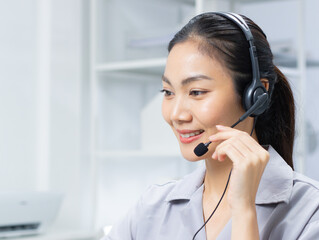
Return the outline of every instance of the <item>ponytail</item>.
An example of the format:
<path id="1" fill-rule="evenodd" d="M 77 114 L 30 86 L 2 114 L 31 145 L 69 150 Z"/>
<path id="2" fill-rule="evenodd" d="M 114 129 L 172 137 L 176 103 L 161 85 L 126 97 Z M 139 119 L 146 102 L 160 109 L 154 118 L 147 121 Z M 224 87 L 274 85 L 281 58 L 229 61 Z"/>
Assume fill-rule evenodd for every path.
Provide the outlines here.
<path id="1" fill-rule="evenodd" d="M 270 91 L 272 90 L 270 105 L 267 111 L 258 117 L 256 124 L 256 133 L 260 144 L 270 144 L 281 156 L 293 170 L 293 162 L 292 157 L 294 141 L 295 129 L 295 106 L 294 101 L 293 94 L 287 79 L 281 71 L 275 66 L 274 68 L 277 78 L 273 87 Z"/>

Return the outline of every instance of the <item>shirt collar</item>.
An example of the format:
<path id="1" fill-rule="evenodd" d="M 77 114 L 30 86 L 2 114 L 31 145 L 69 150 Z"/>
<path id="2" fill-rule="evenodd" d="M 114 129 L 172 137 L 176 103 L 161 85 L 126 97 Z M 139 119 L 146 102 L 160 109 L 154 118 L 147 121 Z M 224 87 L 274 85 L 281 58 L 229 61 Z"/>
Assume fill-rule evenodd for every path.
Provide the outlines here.
<path id="1" fill-rule="evenodd" d="M 269 146 L 268 151 L 270 155 L 269 161 L 265 168 L 263 175 L 261 179 L 256 197 L 255 204 L 266 204 L 282 202 L 282 201 L 288 203 L 292 193 L 293 183 L 293 170 L 276 151 L 272 146 Z"/>
<path id="2" fill-rule="evenodd" d="M 190 200 L 190 199 L 195 192 L 202 186 L 205 175 L 206 169 L 204 164 L 201 165 L 201 166 L 197 168 L 194 172 L 186 176 L 177 182 L 175 186 L 170 193 L 166 196 L 166 201 L 183 200 Z"/>
<path id="3" fill-rule="evenodd" d="M 268 204 L 282 202 L 282 201 L 288 203 L 292 192 L 293 182 L 293 171 L 290 167 L 275 150 L 271 145 L 267 148 L 270 155 L 269 163 L 266 166 L 260 182 L 255 202 L 257 204 Z M 170 193 L 166 196 L 166 201 L 183 200 L 190 200 L 192 196 L 201 186 L 203 182 L 205 175 L 206 169 L 204 164 L 197 169 L 192 173 L 186 176 L 182 179 L 177 182 L 175 186 Z"/>

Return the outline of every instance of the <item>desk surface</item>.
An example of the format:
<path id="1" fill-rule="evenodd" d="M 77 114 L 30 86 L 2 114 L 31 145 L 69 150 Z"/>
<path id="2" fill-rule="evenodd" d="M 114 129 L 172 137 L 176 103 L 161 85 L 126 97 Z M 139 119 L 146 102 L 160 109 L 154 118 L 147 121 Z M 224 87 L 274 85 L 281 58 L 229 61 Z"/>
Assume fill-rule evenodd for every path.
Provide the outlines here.
<path id="1" fill-rule="evenodd" d="M 45 234 L 29 236 L 10 238 L 2 238 L 5 240 L 97 240 L 98 238 L 96 233 L 92 233 L 77 231 L 65 231 L 61 232 L 50 232 Z"/>

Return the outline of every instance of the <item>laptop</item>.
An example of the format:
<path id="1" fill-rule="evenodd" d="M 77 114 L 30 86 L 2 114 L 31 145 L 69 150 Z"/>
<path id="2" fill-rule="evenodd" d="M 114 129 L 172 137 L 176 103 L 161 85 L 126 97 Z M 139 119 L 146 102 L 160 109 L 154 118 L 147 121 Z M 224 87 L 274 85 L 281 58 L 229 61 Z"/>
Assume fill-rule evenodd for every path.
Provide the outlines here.
<path id="1" fill-rule="evenodd" d="M 57 215 L 61 205 L 62 199 L 62 194 L 47 192 L 17 192 L 13 193 L 7 192 L 0 192 L 0 238 L 14 237 L 30 235 L 43 234 L 53 222 Z"/>

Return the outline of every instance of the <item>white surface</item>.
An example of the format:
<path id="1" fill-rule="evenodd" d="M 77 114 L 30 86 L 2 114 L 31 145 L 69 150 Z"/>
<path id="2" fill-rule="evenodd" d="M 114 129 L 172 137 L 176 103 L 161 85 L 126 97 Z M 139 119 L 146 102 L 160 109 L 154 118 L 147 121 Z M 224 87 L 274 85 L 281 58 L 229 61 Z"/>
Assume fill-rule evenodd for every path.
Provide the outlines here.
<path id="1" fill-rule="evenodd" d="M 80 231 L 72 231 L 68 230 L 70 231 L 62 231 L 50 232 L 46 234 L 41 235 L 24 237 L 18 238 L 9 238 L 6 240 L 96 240 L 98 239 L 97 234 L 93 233 L 86 232 Z"/>
<path id="2" fill-rule="evenodd" d="M 88 126 L 84 119 L 88 114 L 87 104 L 88 100 L 86 97 L 88 77 L 82 75 L 88 67 L 83 51 L 89 48 L 82 42 L 88 35 L 85 31 L 84 27 L 88 20 L 84 18 L 88 8 L 85 0 L 46 0 L 45 12 L 39 13 L 37 6 L 42 4 L 43 0 L 13 0 L 11 1 L 0 1 L 0 81 L 1 85 L 0 92 L 0 191 L 24 191 L 49 188 L 54 191 L 65 193 L 65 200 L 55 223 L 56 227 L 63 227 L 69 229 L 81 229 L 85 230 L 90 227 L 92 212 L 90 208 L 88 189 L 88 143 L 86 135 Z M 44 16 L 40 14 L 46 14 L 50 9 L 50 16 Z"/>
<path id="3" fill-rule="evenodd" d="M 0 191 L 8 191 L 35 190 L 37 177 L 34 171 L 37 167 L 36 158 L 37 147 L 36 140 L 37 121 L 36 116 L 37 107 L 36 96 L 37 96 L 36 65 L 36 5 L 35 0 L 13 0 L 11 1 L 0 1 L 0 62 L 0 123 Z"/>
<path id="4" fill-rule="evenodd" d="M 87 198 L 89 194 L 87 185 L 88 177 L 87 169 L 88 161 L 88 143 L 86 139 L 87 125 L 84 125 L 86 116 L 88 112 L 86 104 L 86 95 L 87 89 L 86 85 L 88 77 L 84 75 L 87 68 L 86 57 L 83 52 L 89 47 L 85 44 L 85 38 L 87 35 L 84 23 L 89 20 L 84 18 L 87 13 L 86 1 L 78 0 L 50 0 L 51 12 L 51 58 L 50 113 L 50 189 L 54 191 L 65 193 L 65 198 L 54 226 L 57 229 L 80 229 L 84 231 L 89 230 L 91 213 L 90 208 L 90 203 Z"/>
<path id="5" fill-rule="evenodd" d="M 150 67 L 165 67 L 166 62 L 166 58 L 159 58 L 157 59 L 149 59 L 141 60 L 129 61 L 115 62 L 104 64 L 98 64 L 95 69 L 98 71 L 112 71 L 123 70 L 138 69 L 142 69 Z"/>
<path id="6" fill-rule="evenodd" d="M 37 191 L 45 191 L 49 189 L 49 182 L 50 174 L 49 176 L 50 160 L 49 146 L 50 132 L 50 100 L 51 62 L 51 11 L 50 0 L 43 0 L 41 1 L 37 1 L 37 32 L 36 36 L 37 46 L 37 57 L 36 61 L 37 79 L 37 113 L 36 117 L 37 123 L 36 141 L 37 145 L 37 155 L 36 159 L 37 163 L 37 169 L 36 173 L 37 179 Z"/>
<path id="7" fill-rule="evenodd" d="M 15 230 L 0 232 L 1 237 L 17 236 L 21 235 L 30 234 L 45 233 L 52 224 L 56 217 L 60 209 L 61 204 L 63 197 L 61 194 L 49 192 L 0 192 L 0 226 L 13 226 L 30 225 L 28 224 L 36 225 L 36 228 L 32 229 L 25 229 Z"/>
<path id="8" fill-rule="evenodd" d="M 111 231 L 112 227 L 112 225 L 108 225 L 104 227 L 103 230 L 104 234 L 106 235 Z"/>

